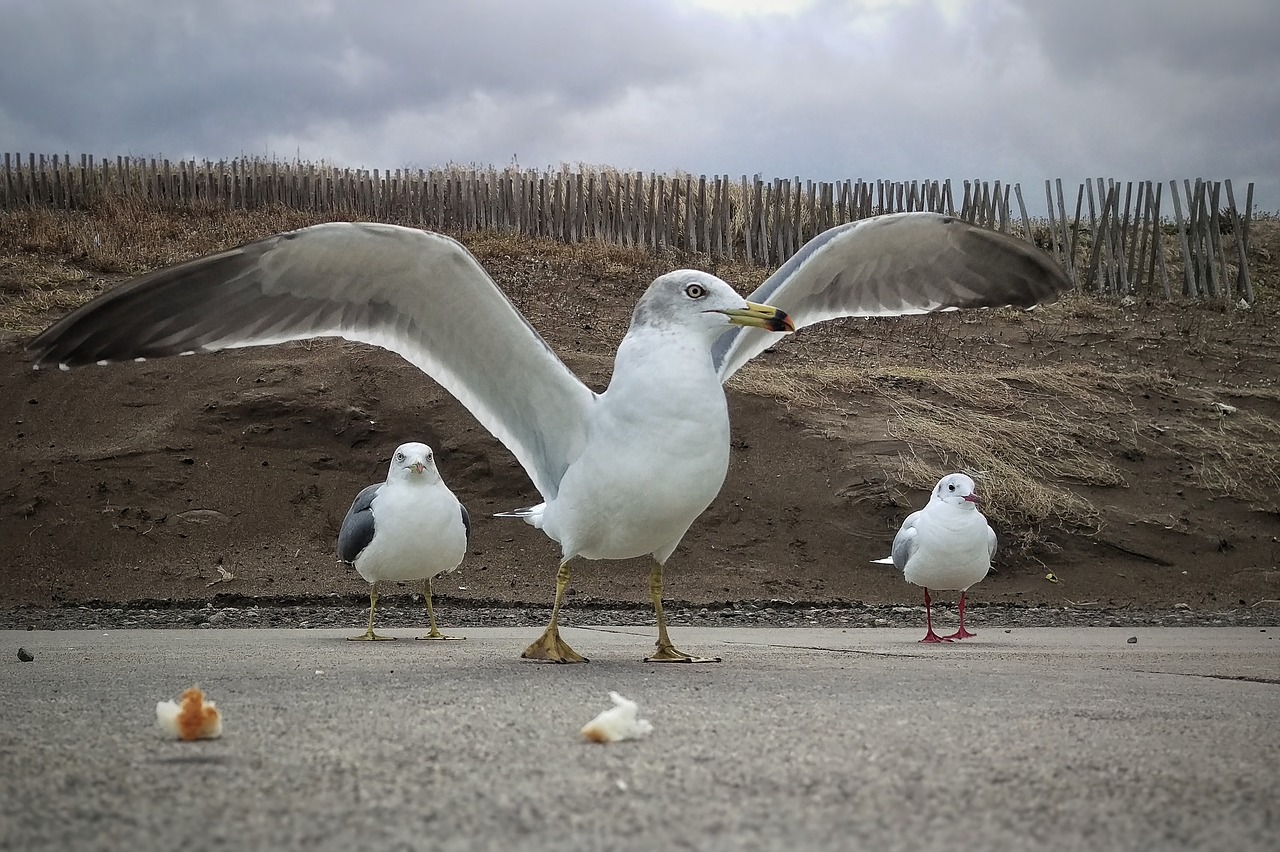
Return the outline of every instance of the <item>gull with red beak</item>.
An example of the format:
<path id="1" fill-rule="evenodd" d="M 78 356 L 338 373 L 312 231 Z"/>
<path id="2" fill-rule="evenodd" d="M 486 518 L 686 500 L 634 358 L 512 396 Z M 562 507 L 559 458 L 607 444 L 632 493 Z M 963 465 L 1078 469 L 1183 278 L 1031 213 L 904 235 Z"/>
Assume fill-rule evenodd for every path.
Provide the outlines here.
<path id="1" fill-rule="evenodd" d="M 923 643 L 938 643 L 969 638 L 975 635 L 964 628 L 964 612 L 967 589 L 985 577 L 997 548 L 997 536 L 977 507 L 981 503 L 974 481 L 964 473 L 953 473 L 942 478 L 935 487 L 926 506 L 905 519 L 893 542 L 891 556 L 875 562 L 896 565 L 908 582 L 924 587 L 927 628 Z M 930 588 L 937 590 L 959 590 L 959 629 L 953 635 L 940 637 L 932 629 Z"/>
<path id="2" fill-rule="evenodd" d="M 724 380 L 786 332 L 835 317 L 912 314 L 971 307 L 1032 306 L 1053 300 L 1072 285 L 1051 257 L 1027 242 L 938 214 L 905 212 L 839 225 L 814 237 L 746 299 L 714 275 L 686 269 L 659 276 L 639 298 L 606 391 L 595 394 L 570 371 L 464 247 L 448 236 L 380 223 L 328 223 L 290 232 L 154 272 L 112 289 L 68 315 L 27 344 L 37 365 L 70 367 L 332 336 L 378 345 L 402 355 L 446 388 L 517 458 L 544 501 L 512 513 L 545 532 L 561 549 L 551 620 L 542 636 L 524 651 L 525 658 L 556 662 L 584 661 L 560 636 L 558 618 L 572 559 L 653 558 L 648 584 L 657 622 L 656 662 L 704 660 L 676 649 L 668 637 L 662 606 L 663 567 L 693 522 L 718 494 L 727 472 L 730 444 Z"/>
<path id="3" fill-rule="evenodd" d="M 370 585 L 369 626 L 364 634 L 350 638 L 358 640 L 388 640 L 396 637 L 376 635 L 374 627 L 378 582 L 422 580 L 431 632 L 420 639 L 441 640 L 460 638 L 444 635 L 437 628 L 432 599 L 432 581 L 438 576 L 455 571 L 465 555 L 470 529 L 469 514 L 439 476 L 432 449 L 424 443 L 412 442 L 400 445 L 393 454 L 386 481 L 366 486 L 357 496 L 344 519 L 339 532 L 338 553 L 341 560 L 353 566 Z"/>

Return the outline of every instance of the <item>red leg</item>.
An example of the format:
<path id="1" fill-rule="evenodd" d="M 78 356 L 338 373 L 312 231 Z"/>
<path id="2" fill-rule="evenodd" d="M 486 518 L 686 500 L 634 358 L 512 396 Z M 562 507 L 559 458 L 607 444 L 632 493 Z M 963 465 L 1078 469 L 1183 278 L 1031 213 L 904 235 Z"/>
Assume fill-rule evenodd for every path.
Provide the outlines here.
<path id="1" fill-rule="evenodd" d="M 928 588 L 924 588 L 924 596 L 926 608 L 927 632 L 924 638 L 919 641 L 922 643 L 938 643 L 949 642 L 950 638 L 940 637 L 933 631 L 931 620 L 931 599 Z"/>
<path id="2" fill-rule="evenodd" d="M 959 601 L 959 628 L 954 634 L 942 638 L 948 640 L 961 640 L 974 637 L 976 634 L 966 630 L 964 626 L 965 594 L 962 590 Z"/>

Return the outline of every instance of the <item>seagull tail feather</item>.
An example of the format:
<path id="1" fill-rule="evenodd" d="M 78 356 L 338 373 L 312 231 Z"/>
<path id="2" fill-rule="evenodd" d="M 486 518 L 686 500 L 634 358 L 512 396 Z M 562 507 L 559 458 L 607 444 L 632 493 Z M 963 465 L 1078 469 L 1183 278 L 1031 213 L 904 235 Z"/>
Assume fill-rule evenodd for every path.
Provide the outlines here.
<path id="1" fill-rule="evenodd" d="M 505 512 L 495 513 L 494 517 L 511 518 L 517 518 L 522 519 L 527 523 L 536 528 L 542 529 L 543 514 L 545 509 L 545 503 L 534 506 L 518 509 Z"/>

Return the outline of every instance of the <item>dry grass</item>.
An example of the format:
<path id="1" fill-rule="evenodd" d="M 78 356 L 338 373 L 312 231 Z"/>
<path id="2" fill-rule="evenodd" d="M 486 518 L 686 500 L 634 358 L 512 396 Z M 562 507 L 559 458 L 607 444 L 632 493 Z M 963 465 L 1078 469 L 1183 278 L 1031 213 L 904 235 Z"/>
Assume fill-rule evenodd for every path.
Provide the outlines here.
<path id="1" fill-rule="evenodd" d="M 1094 532 L 1101 524 L 1101 515 L 1081 489 L 1125 487 L 1125 476 L 1106 448 L 1131 449 L 1149 440 L 1188 460 L 1193 483 L 1210 493 L 1256 503 L 1260 509 L 1274 512 L 1280 492 L 1280 421 L 1242 408 L 1227 414 L 1203 401 L 1218 394 L 1183 384 L 1161 371 L 1106 371 L 1090 365 L 1045 365 L 960 372 L 915 366 L 887 366 L 866 370 L 825 365 L 783 368 L 754 365 L 734 376 L 730 385 L 746 393 L 786 396 L 790 404 L 836 414 L 853 414 L 852 403 L 859 394 L 877 394 L 892 411 L 886 422 L 886 434 L 904 443 L 897 468 L 886 472 L 907 490 L 929 490 L 946 472 L 965 471 L 982 482 L 989 515 L 1003 530 L 1016 531 L 1007 545 L 1024 552 L 1042 544 L 1041 527 L 1061 527 Z M 1138 412 L 1131 401 L 1134 393 L 1160 393 L 1185 400 L 1192 411 L 1172 432 Z M 1263 400 L 1280 398 L 1275 388 L 1243 389 L 1242 397 Z"/>
<path id="2" fill-rule="evenodd" d="M 1097 528 L 1100 516 L 1094 505 L 1066 486 L 1070 484 L 1104 487 L 1124 487 L 1123 475 L 1098 448 L 1116 442 L 1119 436 L 1107 427 L 1059 414 L 1042 413 L 1032 416 L 964 410 L 955 405 L 904 399 L 895 403 L 895 415 L 888 423 L 888 432 L 910 448 L 900 455 L 899 481 L 908 489 L 928 491 L 944 474 L 962 469 L 978 480 L 989 503 L 988 514 L 1004 529 L 1034 530 L 1046 524 L 1072 528 Z"/>
<path id="3" fill-rule="evenodd" d="M 1184 454 L 1191 463 L 1195 485 L 1217 495 L 1255 503 L 1260 510 L 1275 512 L 1280 508 L 1280 421 L 1253 412 L 1237 409 L 1234 413 L 1206 414 L 1206 422 L 1189 424 L 1178 430 L 1177 438 Z"/>
<path id="4" fill-rule="evenodd" d="M 38 318 L 75 308 L 86 299 L 82 283 L 87 276 L 85 272 L 72 264 L 62 261 L 51 262 L 35 253 L 0 257 L 0 329 L 23 334 L 32 333 L 42 326 Z"/>
<path id="5" fill-rule="evenodd" d="M 819 363 L 781 368 L 755 364 L 735 375 L 730 385 L 741 392 L 788 398 L 788 403 L 837 415 L 853 415 L 856 397 L 871 394 L 881 399 L 892 413 L 886 420 L 885 434 L 904 443 L 896 469 L 885 473 L 912 493 L 930 489 L 941 476 L 959 469 L 981 481 L 991 517 L 1003 529 L 1016 532 L 1006 544 L 1023 553 L 1041 545 L 1044 526 L 1096 532 L 1102 515 L 1080 489 L 1126 487 L 1124 475 L 1107 448 L 1138 453 L 1146 441 L 1190 462 L 1192 483 L 1214 494 L 1256 503 L 1261 510 L 1276 511 L 1280 489 L 1280 421 L 1242 408 L 1227 413 L 1210 400 L 1225 393 L 1265 403 L 1280 399 L 1275 388 L 1204 388 L 1151 369 L 1107 371 L 1088 364 L 1051 364 L 961 371 L 911 365 L 859 369 Z M 1189 413 L 1162 426 L 1136 409 L 1131 400 L 1136 393 L 1159 393 L 1184 403 Z M 839 436 L 851 440 L 866 439 L 864 433 Z"/>
<path id="6" fill-rule="evenodd" d="M 84 211 L 58 211 L 35 207 L 0 213 L 0 328 L 23 334 L 38 330 L 51 313 L 76 307 L 97 293 L 92 279 L 133 275 L 280 232 L 322 221 L 319 217 L 279 207 L 256 211 L 229 211 L 213 205 L 190 205 L 174 210 L 126 197 L 109 197 L 93 209 Z"/>
<path id="7" fill-rule="evenodd" d="M 229 211 L 213 205 L 187 205 L 179 209 L 168 209 L 130 197 L 110 197 L 90 211 L 59 212 L 43 208 L 28 208 L 0 214 L 0 253 L 27 252 L 62 256 L 93 272 L 135 274 L 274 233 L 323 221 L 320 217 L 279 207 L 255 211 Z"/>
<path id="8" fill-rule="evenodd" d="M 1053 365 L 967 372 L 916 366 L 884 366 L 870 370 L 826 365 L 787 369 L 752 366 L 733 377 L 730 385 L 744 392 L 771 395 L 788 392 L 791 404 L 851 415 L 850 404 L 856 394 L 875 394 L 894 412 L 886 421 L 886 434 L 904 443 L 897 469 L 886 472 L 904 488 L 914 492 L 930 489 L 945 473 L 962 470 L 981 480 L 991 518 L 1004 529 L 1020 531 L 1005 545 L 1023 552 L 1040 543 L 1039 529 L 1044 525 L 1076 529 L 1096 529 L 1101 521 L 1098 510 L 1071 486 L 1124 487 L 1124 477 L 1102 448 L 1122 439 L 1105 421 L 1132 409 L 1125 395 L 1136 387 L 1167 386 L 1168 378 L 1147 372 L 1107 373 L 1088 365 Z"/>
<path id="9" fill-rule="evenodd" d="M 993 371 L 985 367 L 971 371 L 911 365 L 891 365 L 864 369 L 837 364 L 815 363 L 781 369 L 757 364 L 741 371 L 730 380 L 730 386 L 744 392 L 771 395 L 779 388 L 798 390 L 794 402 L 801 405 L 816 403 L 832 404 L 833 394 L 876 391 L 891 401 L 914 398 L 924 391 L 937 391 L 959 400 L 970 400 L 973 406 L 988 409 L 1020 409 L 1031 396 L 1043 397 L 1047 404 L 1077 409 L 1084 406 L 1097 415 L 1127 412 L 1132 406 L 1119 396 L 1140 389 L 1172 389 L 1172 381 L 1162 374 L 1145 371 L 1108 372 L 1089 364 L 1008 367 Z"/>

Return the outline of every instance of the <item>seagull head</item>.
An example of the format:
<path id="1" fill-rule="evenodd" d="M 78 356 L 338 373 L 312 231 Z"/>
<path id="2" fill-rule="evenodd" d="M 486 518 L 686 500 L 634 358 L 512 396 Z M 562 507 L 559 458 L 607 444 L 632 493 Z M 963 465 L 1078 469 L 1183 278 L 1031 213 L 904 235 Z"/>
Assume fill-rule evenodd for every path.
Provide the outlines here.
<path id="1" fill-rule="evenodd" d="M 981 502 L 981 498 L 976 493 L 976 485 L 970 477 L 961 473 L 953 473 L 942 478 L 938 483 L 933 492 L 933 499 L 963 509 L 976 510 Z"/>
<path id="2" fill-rule="evenodd" d="M 432 449 L 425 444 L 418 442 L 410 442 L 400 445 L 393 454 L 388 475 L 388 481 L 397 480 L 411 482 L 431 482 L 439 478 L 435 463 Z"/>
<path id="3" fill-rule="evenodd" d="M 795 330 L 794 324 L 784 311 L 775 307 L 749 302 L 716 276 L 696 270 L 679 270 L 659 277 L 652 283 L 638 302 L 633 316 L 632 327 L 652 327 L 658 329 L 686 329 L 701 332 L 711 343 L 732 325 L 752 327 L 778 332 L 790 332 Z"/>

